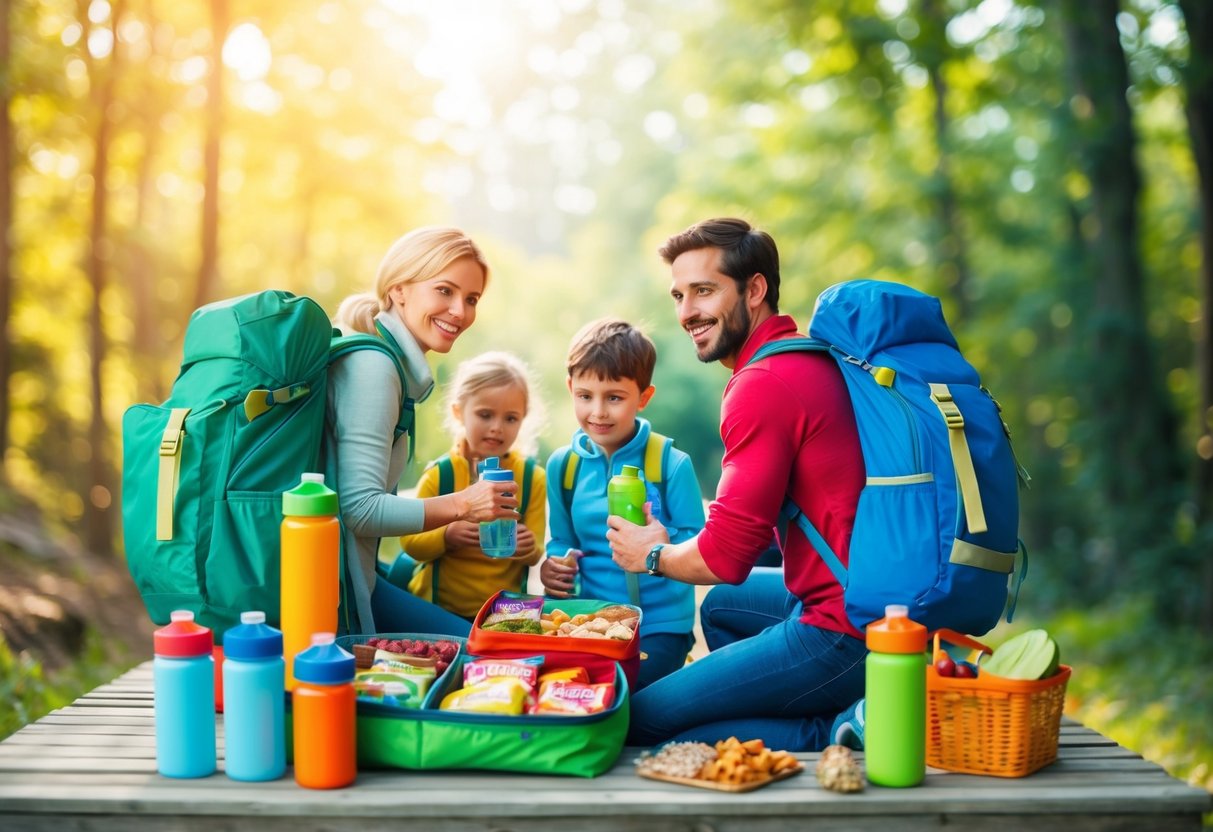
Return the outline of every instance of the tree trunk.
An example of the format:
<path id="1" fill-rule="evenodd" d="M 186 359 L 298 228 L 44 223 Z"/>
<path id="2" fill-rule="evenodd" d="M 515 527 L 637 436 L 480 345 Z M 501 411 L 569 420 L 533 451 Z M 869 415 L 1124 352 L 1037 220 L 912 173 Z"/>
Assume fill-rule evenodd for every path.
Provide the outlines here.
<path id="1" fill-rule="evenodd" d="M 211 22 L 212 36 L 210 66 L 207 89 L 207 116 L 204 155 L 204 200 L 202 214 L 201 255 L 195 299 L 195 307 L 200 306 L 215 298 L 219 281 L 217 269 L 218 257 L 220 146 L 222 124 L 223 82 L 222 50 L 229 26 L 227 0 L 211 0 Z"/>
<path id="2" fill-rule="evenodd" d="M 1075 94 L 1071 102 L 1081 165 L 1090 183 L 1090 209 L 1082 224 L 1088 257 L 1089 309 L 1079 309 L 1084 318 L 1089 368 L 1093 477 L 1103 495 L 1103 527 L 1108 532 L 1113 553 L 1112 569 L 1128 569 L 1136 553 L 1147 551 L 1170 539 L 1182 471 L 1178 461 L 1175 419 L 1153 358 L 1153 347 L 1146 327 L 1144 279 L 1139 250 L 1137 207 L 1141 189 L 1128 96 L 1128 73 L 1116 23 L 1119 0 L 1059 0 Z"/>
<path id="3" fill-rule="evenodd" d="M 88 272 L 93 299 L 89 312 L 90 380 L 92 408 L 89 430 L 90 456 L 88 490 L 84 500 L 86 543 L 91 552 L 105 556 L 113 556 L 113 502 L 112 473 L 108 450 L 109 432 L 106 422 L 102 379 L 107 347 L 101 306 L 107 283 L 107 268 L 111 253 L 111 244 L 108 238 L 108 171 L 112 126 L 108 113 L 114 98 L 114 90 L 119 68 L 119 41 L 117 36 L 123 4 L 120 0 L 112 5 L 110 25 L 114 34 L 113 49 L 105 70 L 98 70 L 96 63 L 92 64 L 95 95 L 94 102 L 97 121 L 94 148 L 92 205 L 88 262 Z M 96 78 L 103 72 L 104 79 Z"/>
<path id="4" fill-rule="evenodd" d="M 939 229 L 935 249 L 940 278 L 957 302 L 958 322 L 967 320 L 971 314 L 970 291 L 970 276 L 964 235 L 958 210 L 956 192 L 951 170 L 952 145 L 950 135 L 950 121 L 947 111 L 948 86 L 942 71 L 949 49 L 945 32 L 949 19 L 938 0 L 922 0 L 920 17 L 921 25 L 921 45 L 916 55 L 926 67 L 930 84 L 935 97 L 934 113 L 937 159 L 931 190 Z"/>
<path id="5" fill-rule="evenodd" d="M 1201 222 L 1202 259 L 1200 277 L 1200 287 L 1202 310 L 1197 348 L 1197 367 L 1199 376 L 1200 406 L 1195 482 L 1198 524 L 1213 524 L 1213 8 L 1207 0 L 1180 0 L 1189 39 L 1189 56 L 1185 79 L 1187 90 L 1187 113 L 1191 143 L 1196 164 Z M 1204 551 L 1202 625 L 1213 630 L 1213 552 Z"/>
<path id="6" fill-rule="evenodd" d="M 11 98 L 10 29 L 10 4 L 8 0 L 0 0 L 0 481 L 4 480 L 4 460 L 9 444 L 10 405 L 9 384 L 12 373 L 12 346 L 10 342 L 9 325 L 13 279 L 11 273 L 11 238 L 13 226 L 12 207 L 12 127 L 9 108 Z"/>

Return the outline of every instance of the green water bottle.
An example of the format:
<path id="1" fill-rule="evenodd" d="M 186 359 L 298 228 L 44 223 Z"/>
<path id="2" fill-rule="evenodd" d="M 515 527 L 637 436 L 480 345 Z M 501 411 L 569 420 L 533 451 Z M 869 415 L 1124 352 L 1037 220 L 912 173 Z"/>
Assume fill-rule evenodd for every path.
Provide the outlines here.
<path id="1" fill-rule="evenodd" d="M 623 464 L 620 473 L 611 478 L 607 486 L 608 514 L 618 516 L 638 525 L 645 525 L 644 505 L 647 498 L 647 494 L 644 481 L 639 478 L 639 467 Z"/>
<path id="2" fill-rule="evenodd" d="M 926 711 L 926 665 L 927 631 L 924 626 L 911 620 L 906 605 L 888 605 L 885 609 L 885 617 L 868 625 L 866 632 L 866 644 L 870 652 L 866 659 L 864 750 L 868 781 L 876 785 L 890 787 L 912 787 L 920 784 L 925 775 Z"/>

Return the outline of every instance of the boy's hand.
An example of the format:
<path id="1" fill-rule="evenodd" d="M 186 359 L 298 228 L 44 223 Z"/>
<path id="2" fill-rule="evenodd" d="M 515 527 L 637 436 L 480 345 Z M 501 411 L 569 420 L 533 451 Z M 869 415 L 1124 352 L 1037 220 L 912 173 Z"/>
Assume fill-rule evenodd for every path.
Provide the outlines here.
<path id="1" fill-rule="evenodd" d="M 575 576 L 578 570 L 576 558 L 557 558 L 547 557 L 540 566 L 540 579 L 545 589 L 546 594 L 555 598 L 569 598 L 572 590 Z M 571 564 L 564 561 L 571 561 Z"/>
<path id="2" fill-rule="evenodd" d="M 644 507 L 646 520 L 645 525 L 639 526 L 617 515 L 612 515 L 607 517 L 608 529 L 606 536 L 611 546 L 614 562 L 626 571 L 641 573 L 647 571 L 646 560 L 648 553 L 653 546 L 662 543 L 668 544 L 670 540 L 666 527 L 653 517 L 650 503 L 646 502 Z"/>
<path id="3" fill-rule="evenodd" d="M 479 546 L 479 524 L 467 521 L 460 520 L 450 523 L 445 527 L 444 538 L 448 551 L 453 549 Z"/>

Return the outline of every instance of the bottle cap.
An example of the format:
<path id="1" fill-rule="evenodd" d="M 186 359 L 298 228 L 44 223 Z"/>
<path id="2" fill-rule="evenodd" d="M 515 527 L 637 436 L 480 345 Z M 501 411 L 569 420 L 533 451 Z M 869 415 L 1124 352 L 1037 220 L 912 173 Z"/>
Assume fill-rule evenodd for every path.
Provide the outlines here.
<path id="1" fill-rule="evenodd" d="M 481 472 L 500 468 L 499 459 L 498 457 L 488 457 L 478 464 L 478 468 Z"/>
<path id="2" fill-rule="evenodd" d="M 623 465 L 621 470 L 621 474 L 623 477 L 634 478 L 638 478 L 639 474 L 639 466 Z"/>
<path id="3" fill-rule="evenodd" d="M 480 479 L 496 482 L 512 482 L 514 478 L 513 470 L 496 468 L 486 468 L 482 474 Z"/>
<path id="4" fill-rule="evenodd" d="M 301 478 L 301 483 L 294 488 L 283 493 L 283 515 L 288 516 L 335 516 L 338 511 L 338 495 L 324 484 L 324 474 L 304 473 Z"/>
<path id="5" fill-rule="evenodd" d="M 352 682 L 355 675 L 355 660 L 354 655 L 335 644 L 334 633 L 317 633 L 312 636 L 312 646 L 298 653 L 293 662 L 293 671 L 296 681 L 321 685 L 337 685 Z"/>
<path id="6" fill-rule="evenodd" d="M 866 629 L 866 646 L 872 652 L 908 654 L 926 652 L 928 636 L 926 627 L 909 619 L 907 605 L 887 605 L 885 609 L 885 617 L 869 624 Z"/>
<path id="7" fill-rule="evenodd" d="M 176 610 L 170 614 L 170 624 L 154 631 L 154 653 L 159 656 L 173 657 L 177 658 L 207 656 L 211 655 L 213 650 L 213 635 L 210 629 L 196 623 L 194 613 L 188 610 Z"/>
<path id="8" fill-rule="evenodd" d="M 224 636 L 224 657 L 235 660 L 252 660 L 278 657 L 282 655 L 283 647 L 283 636 L 281 631 L 266 624 L 264 611 L 246 611 L 241 614 L 241 623 L 227 631 Z"/>

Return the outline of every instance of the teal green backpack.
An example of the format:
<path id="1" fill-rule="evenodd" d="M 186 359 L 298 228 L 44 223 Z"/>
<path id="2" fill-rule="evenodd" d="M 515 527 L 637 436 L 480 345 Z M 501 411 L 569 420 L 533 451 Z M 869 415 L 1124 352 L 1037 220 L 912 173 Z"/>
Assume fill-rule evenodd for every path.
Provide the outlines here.
<path id="1" fill-rule="evenodd" d="M 321 471 L 328 368 L 333 360 L 354 350 L 375 349 L 391 357 L 405 389 L 404 369 L 389 334 L 340 336 L 317 302 L 282 291 L 266 291 L 202 306 L 192 314 L 186 333 L 181 368 L 168 399 L 162 405 L 140 404 L 128 408 L 123 417 L 123 526 L 128 566 L 153 622 L 167 624 L 174 609 L 192 610 L 198 622 L 213 629 L 218 641 L 246 610 L 265 610 L 268 622 L 277 626 L 279 615 L 279 544 L 282 492 L 298 485 L 302 472 Z M 413 401 L 405 396 L 395 436 L 408 432 L 412 449 Z M 325 472 L 329 486 L 336 489 L 335 472 Z"/>

